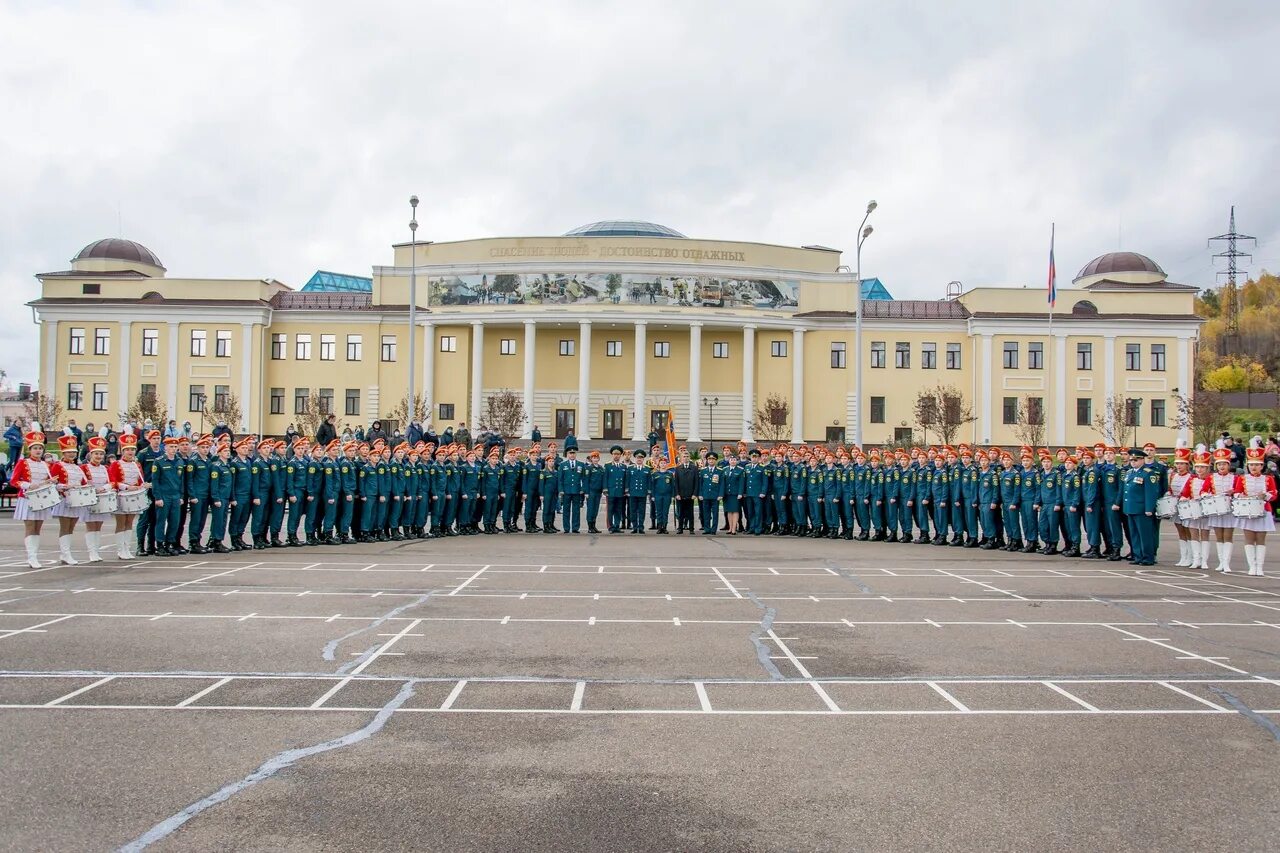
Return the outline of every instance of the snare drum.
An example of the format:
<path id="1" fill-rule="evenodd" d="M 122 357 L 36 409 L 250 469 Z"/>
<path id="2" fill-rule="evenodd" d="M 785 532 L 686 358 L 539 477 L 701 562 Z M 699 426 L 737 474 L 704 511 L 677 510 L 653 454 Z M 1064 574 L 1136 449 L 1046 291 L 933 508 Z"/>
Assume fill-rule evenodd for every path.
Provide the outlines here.
<path id="1" fill-rule="evenodd" d="M 146 511 L 149 501 L 146 489 L 138 489 L 131 491 L 122 491 L 118 493 L 118 513 L 123 514 L 135 515 Z"/>
<path id="2" fill-rule="evenodd" d="M 1230 495 L 1215 495 L 1207 495 L 1200 498 L 1201 507 L 1205 516 L 1213 516 L 1231 514 L 1232 501 Z"/>
<path id="3" fill-rule="evenodd" d="M 118 497 L 116 491 L 107 491 L 96 495 L 96 500 L 93 512 L 96 514 L 115 514 L 118 510 Z"/>
<path id="4" fill-rule="evenodd" d="M 1264 499 L 1253 497 L 1242 497 L 1236 499 L 1233 503 L 1231 513 L 1238 518 L 1257 518 L 1266 515 L 1266 503 Z"/>
<path id="5" fill-rule="evenodd" d="M 72 508 L 87 508 L 95 506 L 97 502 L 97 496 L 96 489 L 92 486 L 73 487 L 67 492 L 66 499 L 67 505 Z"/>
<path id="6" fill-rule="evenodd" d="M 1201 504 L 1197 500 L 1187 499 L 1183 499 L 1178 502 L 1177 511 L 1179 521 L 1188 521 L 1202 518 L 1204 514 Z"/>
<path id="7" fill-rule="evenodd" d="M 1164 495 L 1157 500 L 1155 511 L 1155 517 L 1163 519 L 1170 519 L 1177 516 L 1178 500 L 1174 495 Z"/>
<path id="8" fill-rule="evenodd" d="M 25 490 L 25 498 L 30 509 L 37 512 L 49 509 L 57 505 L 61 500 L 56 483 L 50 482 L 38 487 Z"/>

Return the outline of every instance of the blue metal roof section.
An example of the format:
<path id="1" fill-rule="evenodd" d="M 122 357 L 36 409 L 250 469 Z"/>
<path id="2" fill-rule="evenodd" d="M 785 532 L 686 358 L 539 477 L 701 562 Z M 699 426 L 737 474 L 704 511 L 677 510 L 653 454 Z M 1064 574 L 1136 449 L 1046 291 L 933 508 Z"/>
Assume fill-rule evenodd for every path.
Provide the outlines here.
<path id="1" fill-rule="evenodd" d="M 685 238 L 685 235 L 665 226 L 649 222 L 636 220 L 609 220 L 586 224 L 566 232 L 564 236 L 588 236 L 595 237 L 610 236 L 615 237 L 619 236 Z"/>
<path id="2" fill-rule="evenodd" d="M 892 301 L 893 297 L 878 278 L 861 279 L 862 293 L 862 300 Z"/>
<path id="3" fill-rule="evenodd" d="M 347 275 L 323 270 L 318 270 L 302 288 L 300 292 L 339 292 L 372 293 L 372 278 Z"/>

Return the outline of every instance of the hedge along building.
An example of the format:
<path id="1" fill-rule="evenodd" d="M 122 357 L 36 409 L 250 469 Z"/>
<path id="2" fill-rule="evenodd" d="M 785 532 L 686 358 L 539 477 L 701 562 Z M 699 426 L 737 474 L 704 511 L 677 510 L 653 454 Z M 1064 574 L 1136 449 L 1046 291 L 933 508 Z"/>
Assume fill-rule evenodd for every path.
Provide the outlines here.
<path id="1" fill-rule="evenodd" d="M 1143 255 L 1115 252 L 1095 259 L 1060 293 L 1051 336 L 1044 287 L 980 287 L 939 300 L 892 300 L 876 280 L 864 280 L 863 405 L 854 396 L 856 282 L 834 248 L 691 239 L 653 223 L 605 221 L 555 237 L 490 238 L 395 247 L 392 266 L 374 266 L 371 279 L 321 273 L 299 292 L 273 280 L 171 278 L 153 252 L 130 240 L 104 239 L 84 248 L 65 271 L 41 273 L 42 296 L 31 304 L 41 328 L 41 382 L 81 419 L 105 420 L 127 407 L 140 391 L 153 391 L 178 421 L 198 417 L 201 399 L 236 394 L 246 430 L 280 435 L 313 392 L 344 422 L 364 423 L 386 414 L 405 397 L 408 381 L 408 305 L 411 273 L 417 276 L 416 381 L 436 428 L 479 421 L 487 396 L 507 388 L 523 398 L 529 428 L 596 439 L 641 439 L 671 411 L 682 439 L 753 439 L 751 421 L 769 394 L 787 400 L 792 441 L 847 440 L 860 416 L 866 444 L 906 438 L 919 391 L 942 384 L 960 389 L 974 412 L 956 439 L 1007 445 L 1017 440 L 1014 412 L 1022 403 L 1043 410 L 1045 442 L 1058 445 L 1092 443 L 1100 438 L 1094 422 L 1114 395 L 1137 401 L 1140 440 L 1173 445 L 1177 391 L 1189 392 L 1200 320 L 1194 314 L 1195 287 L 1168 282 L 1161 268 Z"/>

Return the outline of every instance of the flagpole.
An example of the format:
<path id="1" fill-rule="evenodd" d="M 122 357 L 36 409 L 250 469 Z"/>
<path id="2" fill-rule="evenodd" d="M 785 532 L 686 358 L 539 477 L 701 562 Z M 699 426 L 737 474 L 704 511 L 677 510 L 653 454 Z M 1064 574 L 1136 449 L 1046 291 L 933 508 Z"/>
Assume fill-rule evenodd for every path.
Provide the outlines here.
<path id="1" fill-rule="evenodd" d="M 1053 325 L 1054 311 L 1056 304 L 1056 264 L 1054 256 L 1056 231 L 1056 223 L 1051 223 L 1051 242 L 1048 278 L 1048 300 L 1049 304 L 1047 353 L 1045 357 L 1046 377 L 1045 389 L 1051 389 L 1054 375 L 1052 363 L 1052 353 L 1055 348 L 1055 344 L 1053 336 Z M 1045 442 L 1049 444 L 1048 433 L 1048 420 L 1046 416 L 1049 400 L 1054 399 L 1046 392 L 1046 400 L 1041 412 L 1042 417 L 1045 421 Z"/>

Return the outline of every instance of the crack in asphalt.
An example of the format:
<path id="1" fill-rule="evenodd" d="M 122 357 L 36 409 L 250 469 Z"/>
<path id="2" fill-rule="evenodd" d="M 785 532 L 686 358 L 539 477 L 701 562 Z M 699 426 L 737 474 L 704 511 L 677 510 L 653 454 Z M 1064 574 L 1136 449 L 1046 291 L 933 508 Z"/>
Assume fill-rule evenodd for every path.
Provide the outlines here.
<path id="1" fill-rule="evenodd" d="M 1236 696 L 1227 690 L 1214 686 L 1210 686 L 1209 690 L 1220 697 L 1242 716 L 1269 733 L 1276 741 L 1280 741 L 1280 725 L 1253 709 Z"/>
<path id="2" fill-rule="evenodd" d="M 743 593 L 744 597 L 762 611 L 762 617 L 759 624 L 750 635 L 750 639 L 754 646 L 759 663 L 773 680 L 789 680 L 781 672 L 771 658 L 770 649 L 763 641 L 764 635 L 772 630 L 773 623 L 777 613 L 776 608 L 767 606 L 755 593 L 748 590 Z"/>
<path id="3" fill-rule="evenodd" d="M 828 568 L 836 572 L 842 577 L 852 582 L 863 594 L 874 595 L 870 587 L 864 582 L 851 572 L 839 565 L 835 565 L 833 560 L 829 559 L 824 559 L 823 564 Z"/>
<path id="4" fill-rule="evenodd" d="M 389 620 L 412 608 L 423 604 L 436 594 L 448 591 L 444 589 L 434 589 L 424 594 L 420 595 L 412 601 L 397 607 L 378 617 L 368 625 L 337 638 L 329 641 L 325 646 L 322 652 L 322 659 L 329 661 L 335 661 L 337 647 L 343 642 L 366 632 L 383 624 Z M 373 650 L 362 653 L 362 657 Z M 339 672 L 345 671 L 340 668 Z"/>
<path id="5" fill-rule="evenodd" d="M 353 745 L 367 739 L 382 729 L 395 712 L 414 695 L 417 681 L 409 679 L 391 700 L 381 707 L 369 722 L 359 729 L 312 746 L 284 750 L 267 760 L 251 773 L 241 779 L 226 785 L 153 826 L 145 833 L 118 848 L 121 853 L 135 853 L 169 836 L 195 816 L 268 779 L 302 759 L 318 754 Z"/>

